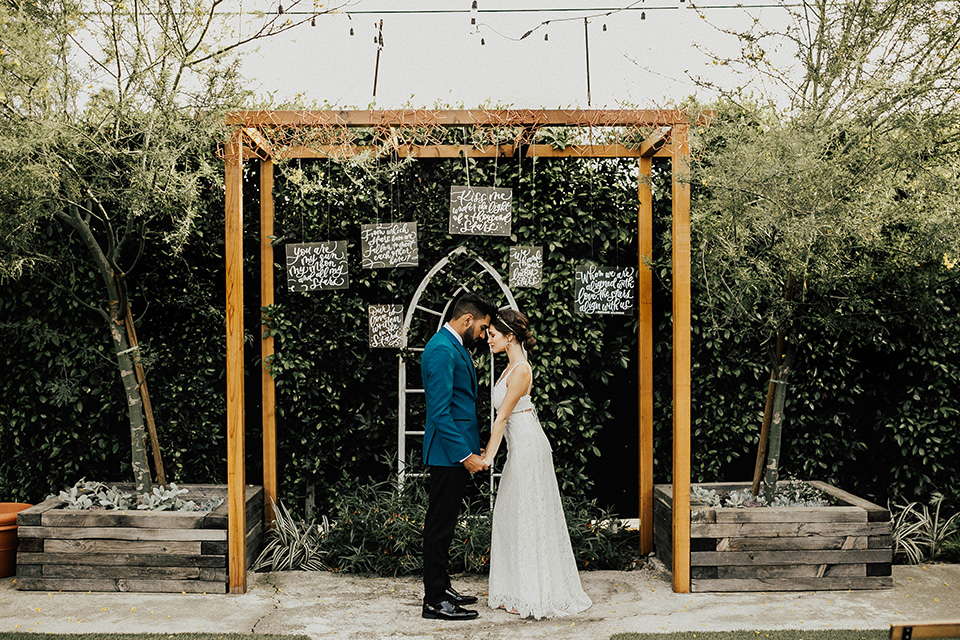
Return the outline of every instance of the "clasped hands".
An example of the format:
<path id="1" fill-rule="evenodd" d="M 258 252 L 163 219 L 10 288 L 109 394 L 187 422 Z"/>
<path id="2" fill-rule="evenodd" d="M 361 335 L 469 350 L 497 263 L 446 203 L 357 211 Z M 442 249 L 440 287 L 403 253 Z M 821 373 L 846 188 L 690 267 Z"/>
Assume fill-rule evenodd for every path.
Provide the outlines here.
<path id="1" fill-rule="evenodd" d="M 472 474 L 481 471 L 487 470 L 490 466 L 490 462 L 484 457 L 480 457 L 486 452 L 482 450 L 480 455 L 472 454 L 462 462 L 465 468 Z"/>

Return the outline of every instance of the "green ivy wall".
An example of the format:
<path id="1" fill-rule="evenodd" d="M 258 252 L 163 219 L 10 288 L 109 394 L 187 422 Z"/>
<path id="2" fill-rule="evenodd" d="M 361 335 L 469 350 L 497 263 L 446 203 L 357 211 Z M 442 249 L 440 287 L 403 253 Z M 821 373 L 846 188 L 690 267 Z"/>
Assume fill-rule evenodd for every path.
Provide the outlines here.
<path id="1" fill-rule="evenodd" d="M 462 244 L 506 274 L 509 245 L 543 245 L 545 256 L 543 288 L 514 290 L 519 307 L 530 315 L 540 346 L 531 358 L 536 371 L 535 400 L 552 445 L 563 492 L 587 494 L 631 517 L 637 513 L 636 317 L 577 315 L 572 306 L 573 271 L 581 261 L 630 266 L 637 261 L 636 163 L 626 160 L 507 160 L 470 162 L 470 183 L 514 188 L 514 233 L 511 239 L 447 235 L 448 187 L 466 182 L 463 161 L 430 160 L 362 165 L 317 161 L 281 166 L 276 185 L 277 286 L 274 319 L 281 499 L 302 513 L 305 505 L 327 513 L 333 485 L 384 480 L 396 448 L 398 352 L 367 347 L 366 305 L 407 302 L 428 268 Z M 938 489 L 960 503 L 957 475 L 960 447 L 956 399 L 960 392 L 960 321 L 868 343 L 844 336 L 806 335 L 790 394 L 783 456 L 784 471 L 827 481 L 882 503 L 891 497 L 921 498 Z M 35 276 L 0 285 L 0 499 L 35 502 L 83 477 L 110 482 L 129 480 L 128 430 L 120 385 L 102 320 Z M 206 212 L 183 253 L 173 256 L 152 240 L 140 271 L 131 276 L 132 300 L 168 477 L 182 483 L 225 482 L 223 222 L 222 186 L 210 184 Z M 766 356 L 759 346 L 706 328 L 700 319 L 699 284 L 693 283 L 693 480 L 741 480 L 751 475 L 766 389 Z M 670 300 L 668 167 L 659 166 L 656 184 L 655 337 L 656 482 L 670 481 Z M 347 239 L 350 246 L 350 289 L 294 295 L 284 290 L 283 243 Z M 247 424 L 248 482 L 259 478 L 259 297 L 256 213 L 246 219 Z M 359 258 L 359 225 L 379 221 L 418 222 L 420 263 L 417 268 L 361 270 Z M 247 166 L 247 212 L 258 211 L 256 166 Z M 77 293 L 96 292 L 92 273 L 76 273 Z M 956 306 L 960 285 L 937 292 L 945 306 Z M 73 240 L 51 235 L 47 241 L 58 246 Z M 423 410 L 414 403 L 409 419 L 415 423 Z M 430 302 L 442 306 L 441 286 Z"/>

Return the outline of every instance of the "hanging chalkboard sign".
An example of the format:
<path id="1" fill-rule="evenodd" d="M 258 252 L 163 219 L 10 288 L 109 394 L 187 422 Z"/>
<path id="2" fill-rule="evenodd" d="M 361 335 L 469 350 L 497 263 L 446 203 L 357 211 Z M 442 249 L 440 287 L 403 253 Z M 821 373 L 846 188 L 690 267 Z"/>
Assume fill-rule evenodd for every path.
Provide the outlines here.
<path id="1" fill-rule="evenodd" d="M 626 268 L 606 267 L 589 264 L 578 266 L 575 275 L 575 310 L 587 314 L 601 314 L 632 315 L 634 308 L 636 269 L 632 267 Z"/>
<path id="2" fill-rule="evenodd" d="M 404 305 L 396 304 L 383 304 L 381 305 L 369 305 L 369 347 L 374 348 L 401 348 Z"/>
<path id="3" fill-rule="evenodd" d="M 366 224 L 361 225 L 361 266 L 366 269 L 399 267 L 410 267 L 418 265 L 417 228 L 417 223 L 413 222 L 398 223 Z"/>
<path id="4" fill-rule="evenodd" d="M 347 259 L 347 240 L 316 243 L 286 244 L 286 260 L 288 289 L 292 292 L 306 292 L 317 290 L 345 289 L 349 286 Z"/>
<path id="5" fill-rule="evenodd" d="M 540 288 L 542 281 L 543 254 L 541 246 L 516 246 L 509 249 L 510 264 L 509 269 L 509 282 L 512 287 Z"/>
<path id="6" fill-rule="evenodd" d="M 464 235 L 510 236 L 512 220 L 512 188 L 451 186 L 450 197 L 449 233 Z"/>

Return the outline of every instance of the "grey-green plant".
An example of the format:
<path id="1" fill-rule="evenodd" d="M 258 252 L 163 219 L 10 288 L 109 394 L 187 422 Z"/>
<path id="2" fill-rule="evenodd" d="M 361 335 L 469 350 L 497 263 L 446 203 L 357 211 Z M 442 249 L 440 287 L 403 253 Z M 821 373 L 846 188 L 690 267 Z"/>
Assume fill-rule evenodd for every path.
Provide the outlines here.
<path id="1" fill-rule="evenodd" d="M 100 482 L 82 479 L 70 488 L 62 491 L 57 496 L 66 503 L 65 509 L 78 510 L 125 510 L 132 509 L 156 511 L 211 511 L 225 502 L 222 497 L 207 498 L 198 504 L 191 500 L 183 500 L 181 496 L 190 492 L 188 489 L 178 487 L 175 483 L 170 483 L 165 487 L 153 487 L 150 492 L 136 495 Z"/>
<path id="2" fill-rule="evenodd" d="M 914 502 L 890 507 L 893 526 L 893 548 L 895 557 L 900 557 L 913 564 L 936 559 L 943 554 L 945 547 L 960 531 L 960 511 L 948 517 L 941 514 L 945 497 L 939 493 L 934 493 L 928 504 Z"/>

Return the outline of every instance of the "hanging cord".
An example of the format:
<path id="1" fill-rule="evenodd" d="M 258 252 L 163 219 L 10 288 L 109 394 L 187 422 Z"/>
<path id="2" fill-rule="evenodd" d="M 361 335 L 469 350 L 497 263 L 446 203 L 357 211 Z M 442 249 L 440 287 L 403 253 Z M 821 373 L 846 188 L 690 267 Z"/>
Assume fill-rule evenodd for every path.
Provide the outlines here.
<path id="1" fill-rule="evenodd" d="M 465 163 L 466 183 L 467 188 L 471 187 L 470 182 L 469 160 L 468 155 L 469 147 L 467 138 L 466 127 L 462 128 L 464 143 L 463 155 Z"/>
<path id="2" fill-rule="evenodd" d="M 298 209 L 297 214 L 300 219 L 301 232 L 300 239 L 301 242 L 304 242 L 306 238 L 305 231 L 305 217 L 302 210 Z M 297 158 L 298 166 L 298 175 L 302 176 L 302 164 L 301 159 Z M 301 194 L 302 192 L 302 186 L 301 188 Z"/>
<path id="3" fill-rule="evenodd" d="M 499 144 L 498 140 L 495 140 L 495 158 L 494 167 L 493 186 L 496 187 L 497 185 L 498 165 L 499 151 Z"/>
<path id="4" fill-rule="evenodd" d="M 326 217 L 327 229 L 327 239 L 329 240 L 331 236 L 331 203 L 333 196 L 333 188 L 330 158 L 328 154 L 327 159 L 327 213 Z"/>
<path id="5" fill-rule="evenodd" d="M 535 148 L 535 144 L 533 144 L 533 140 L 531 140 L 531 147 L 535 150 L 533 151 L 532 166 L 531 189 L 531 202 L 530 213 L 531 225 L 534 226 L 536 216 L 534 203 L 536 202 L 536 162 L 537 158 Z M 540 239 L 542 242 L 542 229 Z"/>
<path id="6" fill-rule="evenodd" d="M 589 180 L 590 194 L 589 200 L 590 204 L 589 209 L 590 213 L 591 225 L 590 243 L 591 245 L 591 259 L 596 260 L 597 258 L 594 245 L 596 232 L 595 197 L 595 184 L 594 159 L 587 159 Z M 592 125 L 588 130 L 588 137 L 591 148 L 593 145 L 593 136 Z"/>

